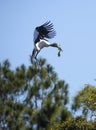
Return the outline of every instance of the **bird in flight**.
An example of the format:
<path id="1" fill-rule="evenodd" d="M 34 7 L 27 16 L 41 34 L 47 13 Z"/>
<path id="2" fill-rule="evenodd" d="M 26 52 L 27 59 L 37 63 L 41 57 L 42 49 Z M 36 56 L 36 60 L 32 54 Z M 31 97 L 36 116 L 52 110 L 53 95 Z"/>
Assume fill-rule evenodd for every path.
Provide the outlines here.
<path id="1" fill-rule="evenodd" d="M 59 50 L 58 55 L 59 56 L 60 56 L 60 52 L 62 51 L 61 47 L 56 43 L 52 43 L 52 45 L 47 39 L 55 38 L 53 37 L 56 36 L 56 32 L 53 27 L 53 24 L 49 21 L 47 22 L 46 22 L 42 25 L 35 28 L 34 33 L 34 40 L 33 38 L 34 44 L 34 48 L 32 52 L 32 55 L 31 60 L 32 62 L 34 58 L 37 62 L 37 56 L 38 54 L 41 50 L 42 49 L 45 47 L 50 47 L 48 46 L 52 47 L 55 47 Z"/>

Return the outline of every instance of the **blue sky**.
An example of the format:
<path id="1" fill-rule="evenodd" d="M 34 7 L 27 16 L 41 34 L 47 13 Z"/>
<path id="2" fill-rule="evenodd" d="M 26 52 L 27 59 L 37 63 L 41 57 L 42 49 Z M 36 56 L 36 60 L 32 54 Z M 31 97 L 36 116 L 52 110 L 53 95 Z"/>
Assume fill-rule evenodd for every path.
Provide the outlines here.
<path id="1" fill-rule="evenodd" d="M 23 62 L 26 66 L 30 65 L 29 56 L 30 55 L 33 48 L 33 36 L 34 28 L 39 25 L 49 20 L 54 24 L 54 27 L 57 33 L 56 37 L 48 41 L 53 42 L 51 43 L 56 42 L 62 46 L 63 52 L 60 58 L 57 55 L 58 51 L 56 49 L 52 48 L 43 49 L 39 54 L 38 57 L 46 58 L 48 63 L 52 65 L 57 73 L 59 78 L 65 80 L 69 85 L 69 89 L 71 97 L 72 96 L 76 95 L 76 93 L 84 87 L 84 84 L 89 84 L 96 85 L 96 81 L 94 80 L 96 77 L 96 62 L 95 58 L 96 54 L 96 0 L 58 0 L 47 0 L 49 1 L 41 0 L 0 0 L 0 62 L 6 59 L 10 59 L 9 60 L 13 69 L 17 66 L 20 66 Z"/>

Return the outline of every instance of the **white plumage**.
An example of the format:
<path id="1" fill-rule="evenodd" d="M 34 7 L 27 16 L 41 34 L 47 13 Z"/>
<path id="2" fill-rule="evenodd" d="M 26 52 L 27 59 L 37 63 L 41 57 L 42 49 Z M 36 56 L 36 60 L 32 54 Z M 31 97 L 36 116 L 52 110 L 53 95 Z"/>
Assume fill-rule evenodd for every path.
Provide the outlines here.
<path id="1" fill-rule="evenodd" d="M 51 44 L 48 42 L 48 41 L 40 39 L 40 41 L 36 43 L 36 48 L 39 52 L 42 48 L 47 47 Z"/>
<path id="2" fill-rule="evenodd" d="M 34 33 L 34 39 L 33 37 L 34 44 L 34 48 L 32 52 L 32 61 L 34 57 L 37 61 L 37 56 L 41 49 L 45 47 L 49 47 L 49 46 L 58 48 L 60 52 L 62 49 L 59 47 L 61 46 L 57 46 L 59 45 L 55 43 L 51 44 L 50 45 L 50 41 L 49 43 L 47 39 L 44 38 L 52 39 L 50 38 L 52 38 L 56 35 L 56 31 L 54 30 L 53 25 L 50 21 L 47 22 L 42 25 L 35 28 Z"/>

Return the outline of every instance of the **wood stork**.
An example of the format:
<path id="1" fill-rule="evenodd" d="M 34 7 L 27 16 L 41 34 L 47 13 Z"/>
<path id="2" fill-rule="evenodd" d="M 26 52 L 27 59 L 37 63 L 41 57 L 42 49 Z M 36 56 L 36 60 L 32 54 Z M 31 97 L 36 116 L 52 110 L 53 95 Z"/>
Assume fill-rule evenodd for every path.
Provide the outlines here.
<path id="1" fill-rule="evenodd" d="M 40 52 L 42 48 L 46 47 L 50 47 L 48 46 L 53 47 L 54 47 L 58 48 L 59 52 L 58 51 L 58 56 L 60 56 L 60 51 L 62 51 L 61 47 L 56 43 L 50 44 L 50 42 L 46 39 L 45 38 L 51 39 L 52 37 L 53 39 L 56 34 L 56 31 L 54 30 L 53 25 L 49 20 L 48 22 L 46 22 L 42 25 L 35 28 L 34 33 L 34 40 L 33 38 L 34 44 L 34 48 L 32 52 L 32 56 L 31 59 L 32 61 L 34 57 L 37 61 L 37 56 L 39 52 Z"/>

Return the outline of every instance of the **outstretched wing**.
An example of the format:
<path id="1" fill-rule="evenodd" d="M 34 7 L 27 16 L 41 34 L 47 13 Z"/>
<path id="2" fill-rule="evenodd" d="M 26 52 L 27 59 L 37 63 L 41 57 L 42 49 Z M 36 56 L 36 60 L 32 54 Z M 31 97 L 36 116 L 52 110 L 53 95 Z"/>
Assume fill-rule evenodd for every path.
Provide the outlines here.
<path id="1" fill-rule="evenodd" d="M 54 31 L 53 24 L 49 21 L 47 22 L 42 25 L 35 28 L 34 35 L 34 43 L 37 43 L 40 39 L 49 38 L 49 39 L 53 38 L 56 34 L 55 29 Z"/>

